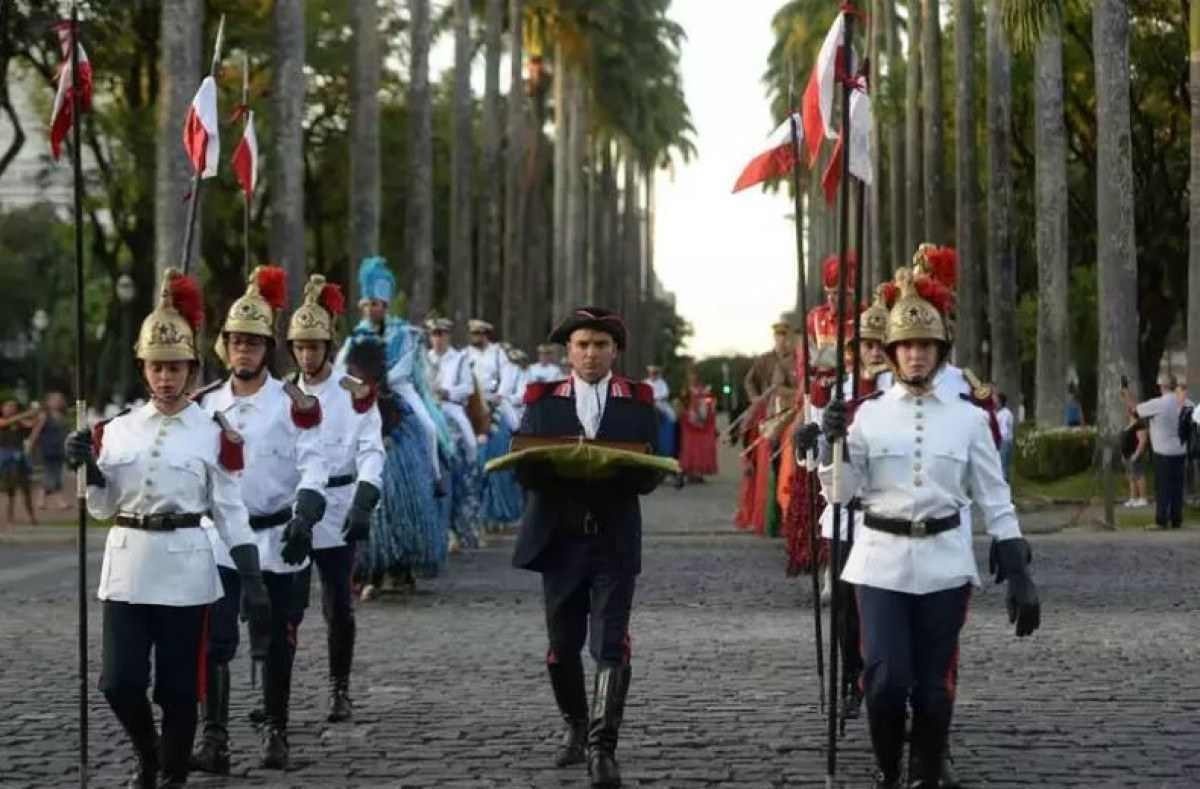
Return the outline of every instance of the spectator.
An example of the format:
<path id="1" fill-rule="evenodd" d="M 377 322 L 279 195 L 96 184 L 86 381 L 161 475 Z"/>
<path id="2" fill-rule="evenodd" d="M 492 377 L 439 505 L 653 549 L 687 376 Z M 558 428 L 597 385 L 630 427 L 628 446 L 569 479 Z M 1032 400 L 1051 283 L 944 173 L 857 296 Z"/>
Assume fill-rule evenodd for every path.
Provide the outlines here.
<path id="1" fill-rule="evenodd" d="M 30 439 L 37 428 L 36 414 L 31 411 L 21 412 L 17 401 L 9 399 L 0 406 L 0 479 L 8 498 L 6 523 L 10 526 L 15 524 L 15 501 L 18 490 L 22 493 L 31 525 L 38 525 L 32 502 L 31 480 L 32 470 L 28 454 Z"/>
<path id="2" fill-rule="evenodd" d="M 62 498 L 65 442 L 68 431 L 65 396 L 58 392 L 51 392 L 47 395 L 41 429 L 38 435 L 37 445 L 42 466 L 42 508 L 53 507 L 60 510 L 70 507 L 69 503 Z"/>
<path id="3" fill-rule="evenodd" d="M 1065 410 L 1065 424 L 1069 427 L 1077 427 L 1086 425 L 1075 383 L 1068 384 L 1067 399 Z"/>
<path id="4" fill-rule="evenodd" d="M 1001 439 L 1000 452 L 1002 466 L 1006 480 L 1011 477 L 1011 464 L 1014 445 L 1014 415 L 1008 407 L 1006 394 L 1000 392 L 997 397 L 998 401 L 998 408 L 996 412 L 996 417 Z"/>
<path id="5" fill-rule="evenodd" d="M 1179 416 L 1182 405 L 1182 398 L 1177 391 L 1177 382 L 1173 375 L 1163 374 L 1158 379 L 1160 395 L 1132 407 L 1133 414 L 1149 421 L 1149 434 L 1154 463 L 1156 503 L 1155 523 L 1160 528 L 1181 528 L 1182 518 L 1185 458 L 1185 448 L 1179 437 Z M 1131 403 L 1132 397 L 1127 389 L 1122 389 L 1127 405 Z"/>
<path id="6" fill-rule="evenodd" d="M 1129 499 L 1124 503 L 1124 507 L 1138 507 L 1147 506 L 1145 471 L 1150 441 L 1145 421 L 1131 415 L 1129 424 L 1122 433 L 1121 451 L 1125 462 L 1129 488 Z"/>

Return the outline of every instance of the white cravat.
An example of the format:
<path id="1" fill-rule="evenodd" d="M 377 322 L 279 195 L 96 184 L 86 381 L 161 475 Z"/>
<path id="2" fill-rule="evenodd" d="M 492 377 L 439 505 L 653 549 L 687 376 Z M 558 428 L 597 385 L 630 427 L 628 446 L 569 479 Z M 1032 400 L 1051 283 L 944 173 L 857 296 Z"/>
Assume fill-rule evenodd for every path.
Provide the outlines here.
<path id="1" fill-rule="evenodd" d="M 598 432 L 604 412 L 610 380 L 612 376 L 611 372 L 595 384 L 588 383 L 577 375 L 573 374 L 575 403 L 577 416 L 587 438 L 594 439 Z"/>

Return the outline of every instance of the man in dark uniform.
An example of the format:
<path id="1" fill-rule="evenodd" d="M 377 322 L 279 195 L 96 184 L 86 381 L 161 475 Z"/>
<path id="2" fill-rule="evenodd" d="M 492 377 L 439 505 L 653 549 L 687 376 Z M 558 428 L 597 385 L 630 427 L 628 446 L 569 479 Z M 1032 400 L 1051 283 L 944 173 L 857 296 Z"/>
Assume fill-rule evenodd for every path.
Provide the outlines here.
<path id="1" fill-rule="evenodd" d="M 641 516 L 638 495 L 651 492 L 663 478 L 660 472 L 630 468 L 620 470 L 612 477 L 588 481 L 558 477 L 548 462 L 522 464 L 517 477 L 528 493 L 513 558 L 513 566 L 542 573 L 549 646 L 547 664 L 554 695 L 567 727 L 555 760 L 559 767 L 587 761 L 592 787 L 620 787 L 615 751 L 631 676 L 629 625 L 636 579 L 641 570 Z M 626 329 L 620 317 L 603 308 L 579 307 L 551 333 L 550 341 L 566 345 L 573 373 L 565 380 L 529 384 L 520 434 L 550 437 L 584 436 L 602 441 L 638 442 L 654 449 L 657 433 L 653 394 L 649 386 L 613 375 L 612 366 L 626 342 Z M 597 666 L 592 704 L 589 716 L 581 651 L 590 629 L 589 647 Z"/>

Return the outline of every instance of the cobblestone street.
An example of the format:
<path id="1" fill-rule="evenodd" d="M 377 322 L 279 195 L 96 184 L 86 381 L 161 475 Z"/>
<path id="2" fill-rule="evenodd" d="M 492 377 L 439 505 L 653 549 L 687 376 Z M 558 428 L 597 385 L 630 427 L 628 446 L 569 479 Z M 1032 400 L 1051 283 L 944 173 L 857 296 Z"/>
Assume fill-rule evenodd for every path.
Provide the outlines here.
<path id="1" fill-rule="evenodd" d="M 989 585 L 975 595 L 964 636 L 953 748 L 959 773 L 968 786 L 1200 787 L 1200 577 L 1200 532 L 1100 534 L 1078 531 L 1032 537 L 1043 604 L 1043 630 L 1018 643 L 1003 613 L 1002 589 Z M 511 539 L 500 538 L 485 549 L 455 558 L 443 578 L 421 584 L 419 594 L 360 605 L 354 724 L 326 724 L 324 623 L 313 607 L 301 630 L 290 739 L 296 769 L 283 775 L 257 769 L 258 739 L 246 715 L 254 699 L 244 650 L 235 666 L 233 709 L 234 776 L 224 780 L 192 776 L 196 787 L 585 787 L 584 769 L 555 770 L 548 765 L 558 724 L 543 666 L 544 638 L 537 576 L 508 568 Z M 785 580 L 782 544 L 732 532 L 735 480 L 728 474 L 709 485 L 659 491 L 646 501 L 646 554 L 634 618 L 634 679 L 619 751 L 628 786 L 678 787 L 818 786 L 824 783 L 824 720 L 818 714 L 808 579 Z M 2 545 L 0 578 L 0 787 L 74 786 L 77 732 L 74 576 L 69 547 Z M 118 786 L 127 770 L 129 747 L 95 686 L 99 665 L 99 605 L 91 602 L 91 785 Z M 852 722 L 841 744 L 839 773 L 845 786 L 869 786 L 870 761 L 864 720 Z M 89 572 L 94 594 L 99 551 Z"/>

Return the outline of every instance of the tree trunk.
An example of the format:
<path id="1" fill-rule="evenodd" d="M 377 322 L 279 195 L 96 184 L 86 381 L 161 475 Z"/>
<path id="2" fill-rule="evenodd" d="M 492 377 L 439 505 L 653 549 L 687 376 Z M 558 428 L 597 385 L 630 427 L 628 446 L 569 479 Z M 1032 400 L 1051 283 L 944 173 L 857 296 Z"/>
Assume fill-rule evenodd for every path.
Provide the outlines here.
<path id="1" fill-rule="evenodd" d="M 510 29 L 509 40 L 510 68 L 510 87 L 507 103 L 507 133 L 504 239 L 504 251 L 502 275 L 502 300 L 498 316 L 501 321 L 503 337 L 515 337 L 520 333 L 521 315 L 518 305 L 527 294 L 524 284 L 526 263 L 525 246 L 525 223 L 521 217 L 521 185 L 523 172 L 533 165 L 526 163 L 525 84 L 523 73 L 523 18 L 524 0 L 509 0 Z"/>
<path id="2" fill-rule="evenodd" d="M 1200 401 L 1200 3 L 1194 1 L 1190 7 L 1189 30 L 1190 52 L 1190 72 L 1189 91 L 1191 102 L 1190 167 L 1189 190 L 1189 256 L 1187 334 L 1188 360 L 1187 379 L 1192 401 Z"/>
<path id="3" fill-rule="evenodd" d="M 889 168 L 888 193 L 889 204 L 890 250 L 889 260 L 883 262 L 880 272 L 883 280 L 889 278 L 895 266 L 902 264 L 906 260 L 907 238 L 905 128 L 900 122 L 893 122 L 889 124 L 887 143 Z M 889 79 L 895 79 L 902 63 L 897 27 L 896 0 L 883 0 L 887 28 L 886 53 L 889 70 Z"/>
<path id="4" fill-rule="evenodd" d="M 942 38 L 939 16 L 940 0 L 924 0 L 924 50 L 923 54 L 924 122 L 924 241 L 941 244 L 945 242 L 943 215 L 944 189 L 944 119 L 942 92 Z"/>
<path id="5" fill-rule="evenodd" d="M 905 247 L 895 265 L 903 265 L 910 260 L 924 233 L 923 216 L 924 189 L 923 184 L 924 167 L 923 162 L 921 85 L 922 61 L 920 28 L 921 22 L 921 0 L 908 0 L 908 61 L 906 75 L 905 129 L 906 137 L 906 218 Z"/>
<path id="6" fill-rule="evenodd" d="M 640 305 L 640 261 L 638 257 L 639 248 L 638 205 L 639 191 L 637 187 L 636 166 L 635 159 L 631 151 L 627 149 L 623 158 L 622 208 L 623 212 L 622 225 L 623 286 L 622 313 L 627 320 L 632 320 L 636 315 Z"/>
<path id="7" fill-rule="evenodd" d="M 984 336 L 985 285 L 977 229 L 979 200 L 976 101 L 974 66 L 975 0 L 956 0 L 956 38 L 955 51 L 957 132 L 956 137 L 956 246 L 959 262 L 957 323 L 955 349 L 958 364 L 985 374 L 980 346 Z"/>
<path id="8" fill-rule="evenodd" d="M 864 288 L 864 293 L 869 293 L 886 275 L 883 268 L 883 166 L 882 129 L 877 119 L 873 119 L 870 131 L 870 143 L 872 182 L 867 188 L 866 231 L 866 258 L 863 271 L 868 288 Z M 886 30 L 879 22 L 883 17 L 882 8 L 886 0 L 872 0 L 870 7 L 872 16 L 868 28 L 870 34 L 868 54 L 870 65 L 869 86 L 880 86 L 881 68 L 881 54 L 885 46 Z"/>
<path id="9" fill-rule="evenodd" d="M 567 196 L 569 187 L 568 166 L 568 156 L 570 129 L 570 113 L 569 98 L 571 94 L 571 69 L 567 67 L 561 42 L 557 42 L 555 48 L 553 87 L 554 119 L 553 197 L 550 256 L 551 260 L 552 311 L 555 316 L 565 314 L 569 297 L 566 289 L 567 253 Z"/>
<path id="10" fill-rule="evenodd" d="M 429 79 L 429 53 L 431 37 L 431 21 L 429 0 L 408 0 L 410 16 L 410 68 L 408 98 L 409 129 L 408 133 L 409 155 L 409 178 L 405 220 L 410 289 L 407 315 L 414 320 L 422 320 L 433 306 L 434 284 L 433 232 L 433 189 L 432 110 Z"/>
<path id="11" fill-rule="evenodd" d="M 456 335 L 465 336 L 464 328 L 473 311 L 472 287 L 474 276 L 472 233 L 473 173 L 473 109 L 470 79 L 472 47 L 470 26 L 471 14 L 470 0 L 454 0 L 455 52 L 453 112 L 453 140 L 451 150 L 450 256 L 447 312 L 456 325 Z"/>
<path id="12" fill-rule="evenodd" d="M 1137 273 L 1131 153 L 1129 32 L 1129 10 L 1125 0 L 1096 0 L 1093 12 L 1093 41 L 1096 73 L 1097 159 L 1097 251 L 1099 351 L 1097 377 L 1097 422 L 1102 438 L 1113 439 L 1125 425 L 1124 411 L 1119 394 L 1121 376 L 1128 376 L 1135 389 L 1138 378 L 1138 352 Z"/>
<path id="13" fill-rule="evenodd" d="M 379 114 L 380 58 L 378 0 L 353 0 L 351 4 L 351 25 L 354 43 L 351 67 L 350 92 L 351 109 L 349 130 L 350 140 L 350 188 L 349 193 L 350 231 L 349 245 L 350 267 L 346 283 L 351 305 L 358 301 L 357 284 L 354 268 L 362 259 L 379 253 L 381 189 L 381 172 Z"/>
<path id="14" fill-rule="evenodd" d="M 293 309 L 300 304 L 306 277 L 307 264 L 305 248 L 304 174 L 305 42 L 305 5 L 303 0 L 276 0 L 273 16 L 275 47 L 271 97 L 274 110 L 271 167 L 270 252 L 273 260 L 287 271 L 289 304 Z"/>
<path id="15" fill-rule="evenodd" d="M 476 298 L 476 312 L 495 323 L 500 317 L 502 256 L 501 218 L 503 210 L 503 177 L 500 156 L 501 135 L 497 132 L 501 128 L 499 83 L 504 7 L 504 0 L 487 0 L 485 20 L 485 87 L 482 111 L 482 174 L 483 194 L 480 201 L 478 271 Z M 519 89 L 521 84 L 519 80 L 514 83 Z"/>
<path id="16" fill-rule="evenodd" d="M 1011 108 L 1011 57 L 1001 18 L 1001 0 L 989 0 L 987 21 L 988 83 L 987 109 L 988 117 L 988 165 L 989 177 L 987 207 L 989 312 L 991 320 L 991 377 L 999 391 L 1009 396 L 1016 412 L 1018 403 L 1020 378 L 1015 319 L 1016 269 L 1012 243 L 1013 197 L 1010 150 Z"/>
<path id="17" fill-rule="evenodd" d="M 603 250 L 602 275 L 605 286 L 605 304 L 618 309 L 622 303 L 623 259 L 621 252 L 621 227 L 620 196 L 617 181 L 614 143 L 610 141 L 605 145 L 602 161 L 602 166 L 605 194 L 605 232 Z"/>
<path id="18" fill-rule="evenodd" d="M 164 4 L 161 14 L 161 58 L 157 115 L 157 138 L 155 184 L 155 283 L 160 282 L 163 269 L 181 265 L 188 206 L 183 198 L 188 192 L 193 171 L 182 145 L 183 123 L 202 74 L 203 60 L 201 35 L 204 19 L 204 3 L 200 0 L 182 0 Z M 198 215 L 192 239 L 192 261 L 199 263 L 200 222 Z"/>
<path id="19" fill-rule="evenodd" d="M 567 167 L 566 224 L 565 249 L 567 257 L 564 309 L 568 309 L 583 302 L 586 278 L 587 212 L 587 150 L 588 128 L 586 85 L 579 67 L 573 65 L 569 96 L 570 118 L 567 146 Z"/>
<path id="20" fill-rule="evenodd" d="M 1038 426 L 1053 427 L 1062 425 L 1066 405 L 1067 367 L 1070 361 L 1068 296 L 1069 280 L 1068 254 L 1067 153 L 1063 98 L 1062 41 L 1057 21 L 1053 20 L 1053 27 L 1045 30 L 1037 47 L 1035 63 L 1035 93 L 1036 115 L 1035 128 L 1038 289 L 1038 319 L 1035 394 L 1035 415 Z"/>

